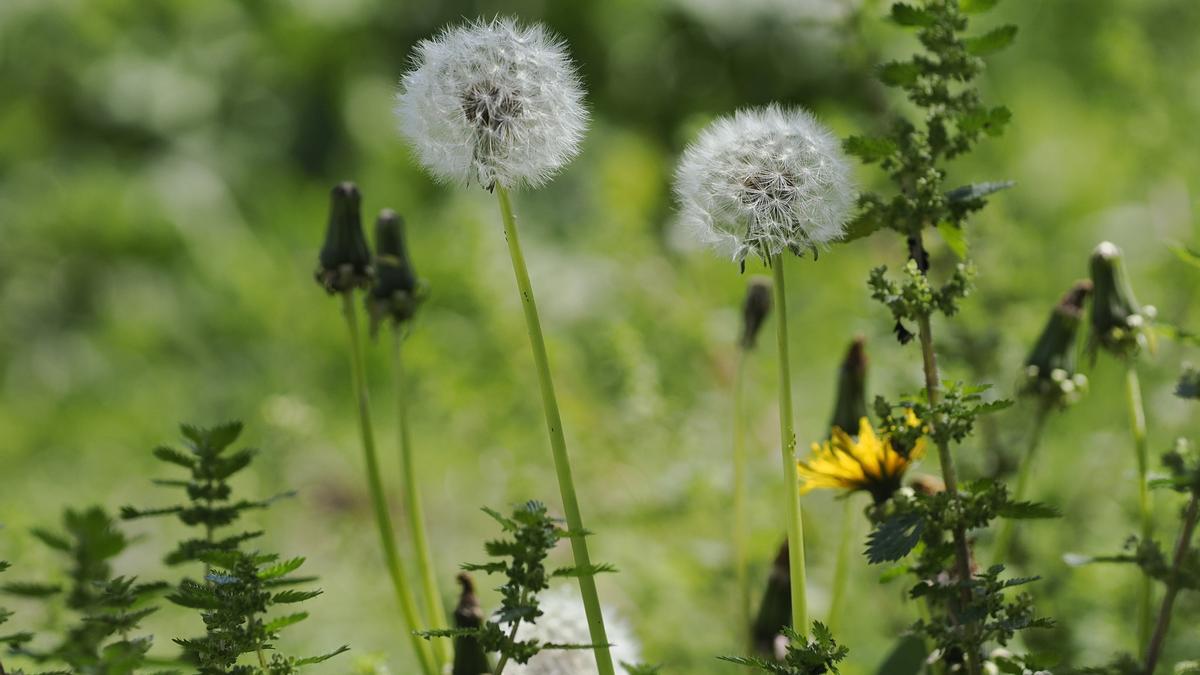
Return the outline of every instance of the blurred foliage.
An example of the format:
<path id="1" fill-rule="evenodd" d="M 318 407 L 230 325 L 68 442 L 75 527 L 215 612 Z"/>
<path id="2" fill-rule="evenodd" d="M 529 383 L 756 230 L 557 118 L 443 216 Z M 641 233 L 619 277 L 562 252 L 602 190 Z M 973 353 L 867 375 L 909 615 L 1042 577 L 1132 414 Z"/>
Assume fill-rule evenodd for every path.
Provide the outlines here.
<path id="1" fill-rule="evenodd" d="M 27 570 L 48 568 L 27 528 L 51 521 L 65 503 L 142 503 L 155 462 L 142 450 L 168 436 L 173 420 L 196 414 L 210 422 L 244 415 L 263 456 L 237 489 L 260 495 L 300 487 L 297 508 L 264 517 L 266 547 L 307 551 L 330 593 L 310 603 L 324 621 L 338 622 L 359 654 L 378 653 L 399 673 L 410 664 L 390 606 L 381 597 L 355 442 L 347 363 L 336 307 L 311 284 L 330 185 L 350 177 L 360 184 L 367 214 L 389 206 L 405 216 L 413 262 L 429 281 L 430 296 L 407 345 L 414 382 L 414 423 L 434 547 L 449 589 L 452 561 L 470 558 L 491 526 L 477 506 L 557 497 L 495 206 L 482 191 L 435 185 L 419 171 L 394 133 L 390 101 L 412 45 L 449 20 L 503 13 L 546 22 L 570 43 L 588 90 L 594 123 L 580 160 L 546 190 L 517 196 L 585 511 L 594 530 L 594 554 L 623 570 L 600 581 L 602 597 L 634 621 L 648 658 L 670 672 L 737 672 L 712 656 L 742 650 L 726 619 L 735 613 L 727 540 L 730 482 L 728 413 L 740 300 L 746 280 L 734 266 L 686 243 L 673 228 L 669 184 L 676 154 L 704 121 L 738 107 L 776 100 L 810 106 L 843 135 L 877 133 L 887 96 L 872 78 L 873 64 L 910 54 L 912 37 L 884 25 L 882 2 L 813 0 L 4 0 L 0 5 L 0 446 L 7 482 L 0 496 L 1 554 Z M 1195 215 L 1200 139 L 1200 4 L 1175 0 L 1007 0 L 986 21 L 1021 26 L 1018 38 L 980 78 L 987 99 L 1004 101 L 1014 114 L 1004 137 L 950 168 L 973 180 L 1016 180 L 970 228 L 977 292 L 962 303 L 962 326 L 940 345 L 949 378 L 991 381 L 1003 395 L 1017 384 L 1022 358 L 1062 288 L 1086 273 L 1088 252 L 1102 238 L 1121 245 L 1140 298 L 1173 323 L 1196 328 L 1198 273 L 1172 251 L 1200 242 Z M 1136 527 L 1119 368 L 1102 359 L 1090 373 L 1091 395 L 1051 424 L 1029 497 L 1061 507 L 1065 519 L 1023 528 L 1013 559 L 1045 577 L 1036 590 L 1039 609 L 1061 621 L 1029 648 L 1062 651 L 1065 664 L 1091 663 L 1130 643 L 1125 610 L 1136 593 L 1125 572 L 1108 566 L 1067 568 L 1062 553 L 1109 551 Z M 790 268 L 796 337 L 797 425 L 803 441 L 821 437 L 840 350 L 854 332 L 875 343 L 872 390 L 890 394 L 919 387 L 915 353 L 891 340 L 892 321 L 869 301 L 865 280 L 871 267 L 903 263 L 894 241 L 866 238 Z M 760 450 L 751 474 L 756 576 L 764 579 L 782 531 L 774 463 L 772 344 L 749 370 L 753 441 Z M 916 610 L 857 559 L 848 605 L 845 674 L 872 672 Z M 1143 372 L 1154 448 L 1196 429 L 1185 403 L 1169 396 L 1184 348 L 1165 342 Z M 978 443 L 960 451 L 965 477 L 1010 469 L 1031 412 L 1020 406 L 993 417 Z M 806 500 L 813 610 L 822 617 L 834 555 L 838 505 L 814 495 Z M 372 353 L 381 440 L 391 437 L 385 353 Z M 159 553 L 143 545 L 115 560 L 120 574 L 157 570 Z M 136 523 L 139 533 L 178 538 L 166 519 Z M 1183 597 L 1177 626 L 1196 625 L 1200 600 Z M 16 606 L 22 629 L 62 622 Z M 199 626 L 161 628 L 168 617 L 147 617 L 145 632 L 187 634 Z M 934 240 L 935 269 L 951 269 L 952 252 Z M 312 640 L 318 625 L 300 625 L 290 640 Z M 1184 659 L 1189 640 L 1179 639 L 1166 661 Z M 865 185 L 884 177 L 864 167 Z M 1175 508 L 1159 497 L 1163 519 Z"/>

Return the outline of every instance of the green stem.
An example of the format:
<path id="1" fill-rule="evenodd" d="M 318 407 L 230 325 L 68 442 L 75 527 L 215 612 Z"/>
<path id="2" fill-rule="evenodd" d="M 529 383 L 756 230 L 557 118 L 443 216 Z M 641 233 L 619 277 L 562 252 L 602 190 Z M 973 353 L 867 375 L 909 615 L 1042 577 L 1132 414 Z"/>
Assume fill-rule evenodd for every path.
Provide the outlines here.
<path id="1" fill-rule="evenodd" d="M 545 344 L 531 283 L 518 236 L 516 221 L 508 192 L 503 186 L 496 186 L 495 190 L 499 202 L 506 240 L 520 297 L 538 379 L 556 473 L 568 529 L 573 535 L 570 539 L 575 565 L 581 572 L 578 579 L 599 675 L 615 675 L 594 577 L 589 571 L 592 567 L 583 524 L 579 508 Z"/>
<path id="2" fill-rule="evenodd" d="M 408 392 L 403 360 L 403 329 L 396 324 L 394 334 L 394 365 L 402 481 L 404 486 L 409 527 L 422 585 L 428 619 L 433 630 L 444 630 L 449 627 L 440 592 L 426 529 L 422 501 L 420 495 L 408 418 Z M 452 659 L 449 638 L 432 638 L 431 643 L 435 660 L 439 670 Z"/>
<path id="3" fill-rule="evenodd" d="M 428 644 L 415 633 L 422 628 L 418 612 L 396 545 L 384 492 L 371 424 L 368 391 L 354 300 L 352 290 L 343 292 L 343 312 L 350 338 L 353 382 L 359 415 L 359 426 L 367 473 L 369 490 L 379 536 L 389 574 L 400 606 L 413 649 L 424 673 L 428 675 L 438 675 Z"/>
<path id="4" fill-rule="evenodd" d="M 779 403 L 782 465 L 786 497 L 785 511 L 787 518 L 787 527 L 789 551 L 789 568 L 792 608 L 792 628 L 799 636 L 808 636 L 808 623 L 806 593 L 806 577 L 803 526 L 795 452 L 796 448 L 791 393 L 790 360 L 788 346 L 787 307 L 783 255 L 775 254 L 771 261 L 774 280 L 774 304 L 778 313 L 776 325 L 777 329 L 779 373 Z"/>
<path id="5" fill-rule="evenodd" d="M 749 354 L 745 348 L 741 348 L 738 353 L 734 387 L 734 427 L 733 450 L 734 479 L 733 492 L 733 543 L 736 581 L 738 588 L 739 614 L 741 618 L 741 641 L 745 641 L 752 649 L 753 642 L 752 636 L 751 593 L 748 571 L 746 493 L 746 458 L 744 414 L 744 386 L 746 362 Z"/>
<path id="6" fill-rule="evenodd" d="M 1145 675 L 1153 675 L 1169 629 L 1174 603 L 1180 587 L 1179 580 L 1180 572 L 1190 547 L 1190 543 L 1200 515 L 1200 496 L 1194 493 L 1191 497 L 1184 514 L 1183 526 L 1175 548 L 1170 575 L 1167 580 L 1167 589 L 1163 599 L 1153 636 L 1146 651 Z"/>
<path id="7" fill-rule="evenodd" d="M 854 510 L 852 502 L 854 495 L 849 493 L 843 500 L 843 507 L 840 542 L 838 548 L 832 587 L 832 594 L 828 618 L 828 626 L 831 632 L 836 636 L 844 608 L 850 561 L 851 542 L 854 537 Z"/>
<path id="8" fill-rule="evenodd" d="M 1029 479 L 1046 421 L 1051 410 L 1051 404 L 1045 401 L 1039 401 L 1025 453 L 1019 466 L 1017 480 L 1012 496 L 1013 501 L 1021 501 L 1026 493 Z M 1012 519 L 1005 519 L 1002 523 L 994 544 L 993 556 L 994 564 L 1003 564 L 1007 556 L 1015 531 L 1016 521 Z"/>
<path id="9" fill-rule="evenodd" d="M 1141 534 L 1143 539 L 1149 541 L 1153 536 L 1154 525 L 1147 478 L 1148 468 L 1148 448 L 1146 420 L 1139 379 L 1135 362 L 1131 359 L 1127 362 L 1126 375 L 1126 395 L 1131 431 L 1134 442 L 1137 467 L 1139 516 L 1141 523 Z M 1147 575 L 1143 574 L 1138 610 L 1138 653 L 1145 653 L 1149 645 L 1153 608 L 1153 580 Z"/>
<path id="10" fill-rule="evenodd" d="M 927 313 L 919 318 L 919 339 L 922 351 L 923 365 L 928 403 L 932 407 L 937 405 L 940 395 L 940 377 L 934 348 L 930 317 Z M 964 607 L 969 606 L 971 599 L 970 588 L 964 583 L 972 578 L 971 565 L 971 555 L 967 540 L 965 527 L 959 523 L 953 530 L 956 572 L 962 585 L 961 598 Z M 945 440 L 936 442 L 945 488 L 955 502 L 961 502 L 961 496 L 958 490 L 958 480 L 956 467 L 951 449 Z M 979 654 L 969 652 L 964 655 L 969 675 L 980 675 Z M 933 427 L 941 420 L 926 420 L 933 435 Z M 974 626 L 970 625 L 966 627 L 973 632 Z M 961 510 L 960 504 L 955 505 Z"/>

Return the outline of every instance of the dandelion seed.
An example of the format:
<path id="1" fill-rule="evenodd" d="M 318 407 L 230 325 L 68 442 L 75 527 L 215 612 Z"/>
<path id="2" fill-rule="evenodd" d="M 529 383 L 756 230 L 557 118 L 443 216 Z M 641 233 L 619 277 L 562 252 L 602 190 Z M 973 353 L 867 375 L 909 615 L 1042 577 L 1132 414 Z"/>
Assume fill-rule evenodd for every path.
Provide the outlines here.
<path id="1" fill-rule="evenodd" d="M 574 589 L 562 587 L 541 594 L 538 601 L 543 614 L 533 624 L 523 621 L 516 636 L 519 641 L 537 640 L 542 643 L 585 645 L 590 643 L 587 619 L 583 605 Z M 598 671 L 590 651 L 575 649 L 547 649 L 538 653 L 526 664 L 511 663 L 505 672 L 515 675 L 595 675 Z M 630 626 L 605 608 L 603 612 L 614 663 L 636 663 L 640 661 L 640 651 Z"/>
<path id="2" fill-rule="evenodd" d="M 765 108 L 741 111 L 712 123 L 686 151 L 676 174 L 675 191 L 681 207 L 681 222 L 699 238 L 741 263 L 749 253 L 756 253 L 765 260 L 787 249 L 799 254 L 806 249 L 823 247 L 841 237 L 856 197 L 848 163 L 835 136 L 806 111 L 772 105 Z"/>
<path id="3" fill-rule="evenodd" d="M 576 156 L 588 121 L 581 86 L 564 44 L 540 25 L 522 26 L 506 17 L 448 28 L 434 38 L 422 41 L 416 48 L 414 68 L 403 76 L 395 110 L 403 133 L 428 171 L 442 181 L 468 183 L 474 181 L 490 190 L 496 185 L 508 188 L 542 185 Z"/>

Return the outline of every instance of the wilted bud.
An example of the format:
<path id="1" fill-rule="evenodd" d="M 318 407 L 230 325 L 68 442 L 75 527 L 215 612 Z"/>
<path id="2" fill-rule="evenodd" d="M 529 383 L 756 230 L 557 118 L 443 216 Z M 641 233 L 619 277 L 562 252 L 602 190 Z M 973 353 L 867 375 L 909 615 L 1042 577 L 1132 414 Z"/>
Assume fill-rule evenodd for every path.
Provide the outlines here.
<path id="1" fill-rule="evenodd" d="M 765 322 L 772 308 L 772 289 L 771 282 L 768 278 L 760 276 L 750 278 L 743 306 L 743 327 L 740 342 L 743 349 L 749 350 L 755 346 L 758 334 Z"/>
<path id="2" fill-rule="evenodd" d="M 371 279 L 370 255 L 361 224 L 359 191 L 352 182 L 343 182 L 334 187 L 331 194 L 331 204 L 325 241 L 319 255 L 319 265 L 315 275 L 317 281 L 331 294 L 367 286 Z"/>
<path id="3" fill-rule="evenodd" d="M 454 659 L 452 675 L 481 675 L 492 671 L 484 650 L 475 636 L 459 636 L 454 639 Z M 460 573 L 457 578 L 462 590 L 458 604 L 454 612 L 455 627 L 459 629 L 477 629 L 482 627 L 485 619 L 476 595 L 473 581 L 467 573 Z"/>
<path id="4" fill-rule="evenodd" d="M 752 627 L 752 638 L 755 650 L 762 655 L 777 659 L 783 658 L 781 652 L 786 653 L 786 638 L 780 650 L 779 640 L 783 635 L 783 628 L 791 625 L 791 592 L 788 543 L 784 541 L 778 552 L 771 569 L 758 614 Z"/>
<path id="5" fill-rule="evenodd" d="M 865 352 L 865 339 L 859 336 L 851 343 L 839 370 L 836 402 L 829 428 L 838 428 L 850 434 L 857 433 L 860 421 L 867 416 L 866 387 L 867 358 Z"/>
<path id="6" fill-rule="evenodd" d="M 1078 330 L 1082 320 L 1085 302 L 1094 287 L 1090 280 L 1080 280 L 1067 292 L 1053 310 L 1041 334 L 1025 362 L 1025 381 L 1021 388 L 1021 394 L 1043 397 L 1048 403 L 1066 405 L 1074 402 L 1086 387 L 1087 381 L 1085 376 L 1076 372 L 1076 347 Z"/>
<path id="7" fill-rule="evenodd" d="M 1175 393 L 1180 398 L 1200 400 L 1200 369 L 1189 365 L 1184 367 L 1184 370 L 1177 385 Z"/>
<path id="8" fill-rule="evenodd" d="M 1149 345 L 1148 325 L 1155 315 L 1154 307 L 1142 307 L 1137 303 L 1125 272 L 1120 249 L 1110 242 L 1102 242 L 1093 252 L 1090 265 L 1094 291 L 1090 318 L 1091 330 L 1089 348 L 1093 353 L 1100 347 L 1119 357 L 1130 357 Z"/>
<path id="9" fill-rule="evenodd" d="M 389 318 L 399 325 L 412 318 L 425 296 L 424 284 L 417 276 L 408 254 L 404 236 L 404 221 L 398 214 L 388 208 L 379 214 L 376 224 L 376 253 L 374 261 L 375 282 L 366 298 L 372 333 L 376 333 L 380 323 Z"/>

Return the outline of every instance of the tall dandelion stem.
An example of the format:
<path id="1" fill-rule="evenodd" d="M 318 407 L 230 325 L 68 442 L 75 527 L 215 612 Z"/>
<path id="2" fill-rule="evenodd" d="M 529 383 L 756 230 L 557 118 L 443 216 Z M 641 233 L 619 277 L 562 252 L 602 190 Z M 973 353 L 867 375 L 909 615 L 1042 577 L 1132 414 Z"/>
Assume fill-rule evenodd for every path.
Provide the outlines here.
<path id="1" fill-rule="evenodd" d="M 428 675 L 437 675 L 437 671 L 428 645 L 414 632 L 424 628 L 398 553 L 385 498 L 371 423 L 368 394 L 361 343 L 352 290 L 342 291 L 343 303 L 343 314 L 349 331 L 353 382 L 359 415 L 359 424 L 368 480 L 368 485 L 378 531 L 387 567 L 414 651 L 421 666 L 422 672 Z"/>
<path id="2" fill-rule="evenodd" d="M 1148 465 L 1148 449 L 1146 420 L 1140 384 L 1135 362 L 1129 358 L 1126 369 L 1126 399 L 1128 408 L 1130 427 L 1134 443 L 1137 465 L 1139 511 L 1142 539 L 1149 540 L 1153 535 L 1153 520 L 1147 479 Z M 1143 574 L 1138 610 L 1138 642 L 1139 654 L 1146 651 L 1150 638 L 1152 615 L 1153 581 L 1148 575 Z"/>
<path id="3" fill-rule="evenodd" d="M 404 486 L 406 505 L 410 531 L 422 586 L 430 628 L 443 631 L 449 627 L 439 588 L 425 524 L 424 512 L 417 478 L 408 417 L 408 392 L 403 359 L 404 328 L 398 323 L 394 327 L 394 349 L 393 353 L 397 420 L 402 479 Z M 431 641 L 435 660 L 440 668 L 451 660 L 449 638 L 433 638 Z"/>
<path id="4" fill-rule="evenodd" d="M 739 613 L 742 639 L 752 643 L 751 593 L 748 570 L 746 497 L 746 455 L 744 407 L 746 363 L 749 355 L 745 347 L 738 350 L 734 389 L 733 462 L 734 466 L 733 505 L 733 540 L 735 573 L 738 590 Z"/>
<path id="5" fill-rule="evenodd" d="M 922 353 L 927 398 L 930 406 L 936 406 L 940 395 L 940 377 L 934 348 L 930 317 L 927 313 L 919 318 L 919 337 Z M 945 488 L 957 503 L 961 499 L 958 489 L 958 480 L 956 467 L 951 449 L 944 439 L 939 440 L 933 435 L 936 441 Z M 962 583 L 972 578 L 970 551 L 968 545 L 965 528 L 960 524 L 953 529 L 956 573 Z M 979 653 L 966 653 L 965 658 L 968 674 L 980 675 Z M 970 604 L 970 589 L 964 583 L 962 587 L 963 605 Z M 931 425 L 935 424 L 940 420 L 928 420 Z"/>
<path id="6" fill-rule="evenodd" d="M 1044 401 L 1040 401 L 1036 410 L 1032 427 L 1025 451 L 1018 469 L 1018 474 L 1012 497 L 1013 501 L 1021 501 L 1025 496 L 1028 486 L 1028 482 L 1047 419 L 1051 410 L 1051 405 Z M 1007 557 L 1015 531 L 1015 519 L 1004 519 L 994 544 L 993 556 L 994 564 L 1003 564 Z"/>
<path id="7" fill-rule="evenodd" d="M 791 597 L 793 630 L 799 635 L 804 636 L 808 634 L 808 624 L 806 594 L 806 577 L 803 529 L 795 451 L 796 445 L 791 394 L 790 361 L 788 347 L 787 310 L 783 254 L 775 254 L 770 258 L 773 275 L 774 304 L 778 312 L 776 324 L 777 331 L 779 374 L 779 404 L 782 464 L 785 487 Z"/>
<path id="8" fill-rule="evenodd" d="M 836 635 L 840 624 L 845 603 L 845 594 L 848 581 L 851 546 L 851 541 L 854 537 L 854 511 L 852 502 L 853 496 L 848 494 L 843 500 L 843 509 L 841 527 L 841 535 L 838 547 L 832 586 L 830 607 L 827 622 L 830 631 Z"/>
<path id="9" fill-rule="evenodd" d="M 581 572 L 578 579 L 599 675 L 615 675 L 594 577 L 590 572 L 592 567 L 579 508 L 545 344 L 531 283 L 518 236 L 516 221 L 508 191 L 504 186 L 497 184 L 495 188 L 499 203 L 506 240 L 520 296 L 539 384 L 555 468 L 568 529 L 574 535 L 570 539 L 575 565 Z"/>

